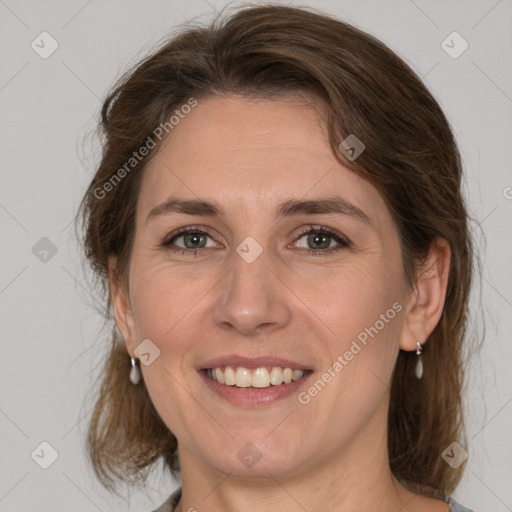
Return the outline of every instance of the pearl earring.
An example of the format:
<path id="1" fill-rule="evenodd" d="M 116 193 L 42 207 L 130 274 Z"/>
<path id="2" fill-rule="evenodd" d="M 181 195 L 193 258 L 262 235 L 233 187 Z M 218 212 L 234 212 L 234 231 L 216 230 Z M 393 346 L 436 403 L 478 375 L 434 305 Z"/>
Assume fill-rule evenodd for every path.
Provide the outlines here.
<path id="1" fill-rule="evenodd" d="M 132 357 L 131 358 L 131 364 L 132 366 L 130 372 L 130 380 L 132 384 L 137 385 L 140 381 L 140 370 L 138 366 L 137 365 L 137 360 Z"/>
<path id="2" fill-rule="evenodd" d="M 421 358 L 422 347 L 419 341 L 417 341 L 417 346 L 416 353 L 418 357 L 416 366 L 415 370 L 415 374 L 418 379 L 421 379 L 423 374 L 423 364 Z"/>

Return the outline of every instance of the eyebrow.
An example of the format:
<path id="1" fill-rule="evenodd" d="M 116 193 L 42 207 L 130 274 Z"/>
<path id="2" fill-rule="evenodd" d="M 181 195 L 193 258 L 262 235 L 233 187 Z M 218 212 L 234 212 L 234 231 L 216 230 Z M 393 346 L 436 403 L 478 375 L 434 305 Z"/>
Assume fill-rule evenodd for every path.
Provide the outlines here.
<path id="1" fill-rule="evenodd" d="M 301 200 L 291 199 L 284 202 L 277 207 L 274 215 L 278 218 L 282 218 L 296 215 L 307 214 L 338 214 L 352 217 L 371 226 L 372 225 L 370 217 L 363 211 L 340 196 L 333 196 L 325 198 L 306 200 Z M 225 210 L 216 201 L 194 200 L 185 200 L 174 198 L 169 199 L 153 208 L 148 215 L 146 222 L 159 216 L 168 215 L 175 213 L 196 216 L 205 216 L 225 218 L 226 214 Z"/>

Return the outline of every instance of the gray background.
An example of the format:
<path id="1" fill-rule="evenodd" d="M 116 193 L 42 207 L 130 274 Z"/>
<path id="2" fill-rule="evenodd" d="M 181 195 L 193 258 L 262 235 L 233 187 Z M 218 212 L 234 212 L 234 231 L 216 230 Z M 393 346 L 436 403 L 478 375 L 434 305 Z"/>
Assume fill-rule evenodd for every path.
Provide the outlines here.
<path id="1" fill-rule="evenodd" d="M 103 96 L 119 75 L 177 25 L 193 16 L 205 21 L 227 2 L 210 0 L 129 2 L 89 0 L 52 2 L 0 0 L 0 173 L 0 215 L 2 246 L 0 297 L 2 336 L 0 419 L 0 510 L 22 512 L 31 510 L 130 511 L 152 510 L 177 486 L 155 472 L 145 492 L 125 488 L 125 500 L 109 496 L 96 481 L 84 458 L 83 439 L 91 403 L 83 400 L 96 378 L 96 369 L 102 357 L 106 340 L 98 313 L 91 306 L 97 295 L 87 286 L 87 274 L 79 257 L 72 222 L 79 199 L 98 162 L 98 143 L 91 136 Z M 471 363 L 466 392 L 469 458 L 465 476 L 454 497 L 477 511 L 512 511 L 511 463 L 512 377 L 509 368 L 512 357 L 512 283 L 511 262 L 512 179 L 510 153 L 512 130 L 512 1 L 445 1 L 409 0 L 387 1 L 324 1 L 286 2 L 321 8 L 377 36 L 408 62 L 423 79 L 446 112 L 458 140 L 467 172 L 465 186 L 478 247 L 482 248 L 483 276 L 474 293 L 471 336 L 485 335 L 484 347 Z M 445 52 L 440 43 L 455 30 L 470 44 L 465 53 L 454 59 Z M 30 45 L 45 30 L 58 42 L 58 49 L 44 60 Z M 38 446 L 46 440 L 59 456 L 46 470 L 39 465 L 50 461 L 50 449 Z"/>

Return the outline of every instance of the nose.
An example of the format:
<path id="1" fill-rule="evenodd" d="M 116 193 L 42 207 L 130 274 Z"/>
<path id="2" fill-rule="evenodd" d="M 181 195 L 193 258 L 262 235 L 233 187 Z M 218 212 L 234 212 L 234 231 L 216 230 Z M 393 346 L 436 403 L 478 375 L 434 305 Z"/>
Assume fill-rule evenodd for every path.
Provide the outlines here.
<path id="1" fill-rule="evenodd" d="M 276 265 L 272 266 L 268 252 L 264 250 L 254 261 L 250 263 L 234 251 L 231 260 L 231 268 L 218 285 L 219 295 L 215 308 L 214 318 L 216 325 L 227 330 L 234 330 L 245 336 L 255 336 L 268 333 L 286 326 L 290 320 L 291 291 L 278 276 Z"/>

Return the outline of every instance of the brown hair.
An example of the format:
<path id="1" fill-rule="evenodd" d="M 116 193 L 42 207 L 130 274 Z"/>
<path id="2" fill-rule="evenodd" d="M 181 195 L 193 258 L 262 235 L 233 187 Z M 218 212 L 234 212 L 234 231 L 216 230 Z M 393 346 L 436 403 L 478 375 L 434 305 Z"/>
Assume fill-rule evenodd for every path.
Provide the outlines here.
<path id="1" fill-rule="evenodd" d="M 392 379 L 388 427 L 389 466 L 396 477 L 417 492 L 438 497 L 452 492 L 461 478 L 464 465 L 454 470 L 441 458 L 442 451 L 455 440 L 465 446 L 461 393 L 463 382 L 462 344 L 466 333 L 474 257 L 465 204 L 461 192 L 462 164 L 452 131 L 440 107 L 414 72 L 394 53 L 374 37 L 354 27 L 312 10 L 268 4 L 246 7 L 225 18 L 220 16 L 207 27 L 195 26 L 185 28 L 121 78 L 103 103 L 100 126 L 103 139 L 103 157 L 82 201 L 77 219 L 82 220 L 85 255 L 102 285 L 106 304 L 105 316 L 112 328 L 110 348 L 101 375 L 101 384 L 88 429 L 87 452 L 97 476 L 106 488 L 113 490 L 115 479 L 135 483 L 146 480 L 148 470 L 159 458 L 175 476 L 179 470 L 176 439 L 159 417 L 143 384 L 134 387 L 129 381 L 130 360 L 122 340 L 115 334 L 108 279 L 108 256 L 118 256 L 118 278 L 126 281 L 134 232 L 135 208 L 144 167 L 157 150 L 152 151 L 106 193 L 99 193 L 161 123 L 166 123 L 173 112 L 192 98 L 199 99 L 222 94 L 271 97 L 283 93 L 306 92 L 325 102 L 329 112 L 327 123 L 331 148 L 340 162 L 375 186 L 387 204 L 399 232 L 405 275 L 412 290 L 419 269 L 437 236 L 447 240 L 452 251 L 444 309 L 440 321 L 424 346 L 423 359 L 426 370 L 420 382 L 414 377 L 415 352 L 400 351 Z M 366 149 L 355 161 L 348 161 L 338 148 L 341 141 L 352 133 L 365 143 Z"/>

